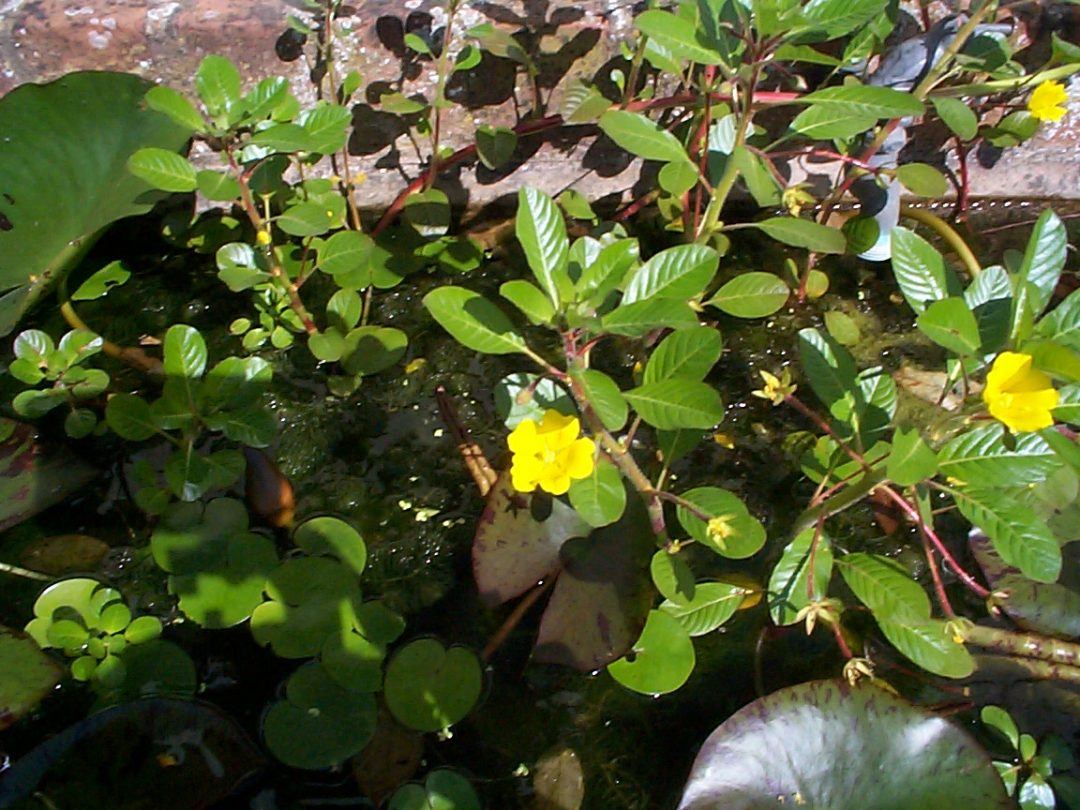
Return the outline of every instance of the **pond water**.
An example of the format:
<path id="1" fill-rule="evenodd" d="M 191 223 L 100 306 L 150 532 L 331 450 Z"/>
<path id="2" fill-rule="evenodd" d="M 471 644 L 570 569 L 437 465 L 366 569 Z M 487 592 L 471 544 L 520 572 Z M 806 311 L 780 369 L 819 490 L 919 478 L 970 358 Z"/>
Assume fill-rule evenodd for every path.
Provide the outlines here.
<path id="1" fill-rule="evenodd" d="M 525 366 L 516 360 L 474 355 L 447 337 L 420 304 L 423 294 L 446 279 L 421 274 L 375 299 L 374 322 L 403 329 L 411 336 L 403 364 L 369 379 L 348 399 L 327 396 L 324 376 L 308 352 L 274 352 L 275 382 L 270 397 L 280 425 L 274 456 L 296 489 L 298 517 L 332 512 L 360 529 L 370 556 L 363 580 L 364 596 L 380 596 L 407 617 L 406 638 L 428 635 L 480 650 L 512 608 L 486 609 L 471 578 L 469 549 L 483 503 L 437 410 L 435 390 L 445 386 L 463 423 L 499 470 L 505 466 L 505 431 L 495 413 L 490 383 Z M 695 643 L 698 664 L 686 686 L 658 700 L 620 688 L 605 672 L 586 674 L 528 662 L 539 610 L 530 612 L 490 661 L 482 704 L 443 741 L 428 734 L 422 745 L 423 769 L 451 765 L 468 773 L 489 808 L 534 807 L 533 774 L 543 757 L 571 749 L 581 763 L 586 808 L 660 808 L 674 806 L 697 748 L 712 729 L 753 698 L 791 683 L 837 675 L 836 651 L 824 633 L 807 638 L 800 626 L 776 630 L 761 604 Z M 783 311 L 763 322 L 720 318 L 726 352 L 709 379 L 724 395 L 728 413 L 716 441 L 703 444 L 671 470 L 684 485 L 712 484 L 736 491 L 768 529 L 769 542 L 753 559 L 737 563 L 705 553 L 692 558 L 699 577 L 740 575 L 761 582 L 778 557 L 793 519 L 812 492 L 799 477 L 793 433 L 810 427 L 790 412 L 749 396 L 757 368 L 778 368 L 791 359 L 797 329 L 821 323 L 822 312 L 839 310 L 854 318 L 863 336 L 853 350 L 860 365 L 881 363 L 891 372 L 905 362 L 941 357 L 940 351 L 913 332 L 909 312 L 890 301 L 894 286 L 882 267 L 840 260 L 825 266 L 833 282 L 829 294 L 801 309 Z M 15 562 L 24 547 L 39 537 L 78 533 L 101 538 L 112 548 L 98 573 L 166 622 L 166 635 L 193 656 L 204 687 L 200 697 L 226 710 L 257 740 L 261 713 L 295 665 L 256 645 L 246 627 L 206 633 L 182 621 L 167 595 L 163 576 L 146 554 L 147 523 L 124 496 L 119 443 L 90 460 L 104 471 L 83 492 L 0 536 L 0 555 Z M 119 225 L 96 251 L 111 260 L 119 249 L 137 277 L 105 298 L 79 307 L 84 319 L 124 346 L 178 321 L 193 324 L 207 337 L 212 357 L 239 350 L 226 326 L 247 309 L 246 296 L 224 292 L 210 257 L 196 265 L 179 260 L 157 236 L 158 221 L 152 217 Z M 349 769 L 315 774 L 271 765 L 228 805 L 273 808 L 366 805 Z M 976 201 L 968 222 L 976 253 L 988 259 L 1023 244 L 1042 201 Z M 31 719 L 6 732 L 2 751 L 14 760 L 85 714 L 94 698 L 82 686 L 66 680 Z M 848 550 L 870 550 L 896 557 L 921 574 L 907 536 L 883 537 L 867 507 L 844 514 L 836 542 Z M 751 269 L 779 270 L 786 256 L 772 243 L 739 240 L 722 264 L 721 274 Z M 0 624 L 21 627 L 28 617 L 38 584 L 7 577 L 0 592 Z M 630 344 L 611 341 L 598 348 L 593 363 L 620 382 L 635 361 Z M 497 258 L 469 276 L 469 287 L 493 292 L 513 271 Z M 0 400 L 9 401 L 15 389 L 9 376 L 0 383 Z M 1080 216 L 1080 205 L 1053 206 L 1063 218 Z M 47 315 L 43 328 L 59 332 L 61 323 Z"/>

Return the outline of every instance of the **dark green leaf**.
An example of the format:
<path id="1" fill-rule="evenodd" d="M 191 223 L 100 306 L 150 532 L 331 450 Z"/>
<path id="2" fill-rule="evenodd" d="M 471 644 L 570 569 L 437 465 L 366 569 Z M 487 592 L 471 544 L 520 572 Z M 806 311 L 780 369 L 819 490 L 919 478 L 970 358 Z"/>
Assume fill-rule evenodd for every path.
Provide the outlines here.
<path id="1" fill-rule="evenodd" d="M 846 240 L 840 230 L 819 224 L 811 220 L 784 216 L 786 217 L 774 217 L 747 224 L 761 230 L 771 237 L 783 243 L 821 253 L 842 254 L 846 249 Z"/>
<path id="2" fill-rule="evenodd" d="M 606 526 L 615 522 L 621 518 L 626 504 L 626 492 L 621 475 L 615 466 L 601 457 L 597 461 L 592 473 L 589 477 L 572 481 L 568 494 L 571 505 L 581 518 L 594 527 Z"/>
<path id="3" fill-rule="evenodd" d="M 967 356 L 976 353 L 980 347 L 979 327 L 974 315 L 962 297 L 951 297 L 932 302 L 917 318 L 916 325 L 931 340 L 958 355 Z"/>
<path id="4" fill-rule="evenodd" d="M 606 429 L 616 431 L 624 427 L 628 414 L 627 403 L 617 385 L 610 377 L 596 370 L 588 369 L 580 371 L 572 371 L 571 374 L 576 383 L 581 386 L 582 390 Z"/>
<path id="5" fill-rule="evenodd" d="M 476 293 L 459 287 L 447 286 L 432 291 L 424 297 L 423 302 L 432 315 L 459 343 L 475 351 L 492 354 L 508 354 L 523 351 L 525 343 L 505 314 L 489 301 Z"/>
<path id="6" fill-rule="evenodd" d="M 976 136 L 978 127 L 978 120 L 976 115 L 965 102 L 957 98 L 943 97 L 935 97 L 931 99 L 938 115 L 954 134 L 964 141 L 970 141 Z"/>

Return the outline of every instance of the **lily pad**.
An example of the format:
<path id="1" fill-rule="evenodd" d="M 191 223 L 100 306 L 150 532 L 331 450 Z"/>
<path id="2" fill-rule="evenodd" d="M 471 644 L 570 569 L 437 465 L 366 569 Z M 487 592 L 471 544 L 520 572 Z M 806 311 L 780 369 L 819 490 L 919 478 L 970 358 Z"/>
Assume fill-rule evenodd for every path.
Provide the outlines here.
<path id="1" fill-rule="evenodd" d="M 15 630 L 0 626 L 0 730 L 4 729 L 33 710 L 49 693 L 63 675 L 63 669 L 51 658 L 28 636 Z"/>
<path id="2" fill-rule="evenodd" d="M 287 658 L 305 658 L 317 655 L 331 636 L 350 632 L 357 624 L 356 612 L 361 602 L 361 593 L 355 574 L 341 562 L 325 557 L 296 557 L 288 560 L 269 573 L 264 590 L 271 599 L 257 606 L 251 616 L 251 630 L 258 644 L 270 645 L 277 655 Z"/>
<path id="3" fill-rule="evenodd" d="M 569 666 L 585 672 L 593 671 L 624 655 L 640 634 L 655 595 L 649 573 L 649 562 L 656 545 L 641 498 L 630 491 L 625 512 L 618 522 L 595 531 L 587 538 L 569 540 L 561 549 L 562 570 L 542 619 L 534 653 L 534 661 Z"/>
<path id="4" fill-rule="evenodd" d="M 128 73 L 76 72 L 48 84 L 23 84 L 0 99 L 0 130 L 5 134 L 0 159 L 0 261 L 0 334 L 8 334 L 25 311 L 82 256 L 103 229 L 120 218 L 146 213 L 163 195 L 126 170 L 127 159 L 139 148 L 155 147 L 172 151 L 182 149 L 191 133 L 166 116 L 147 108 L 142 99 L 153 83 Z"/>
<path id="5" fill-rule="evenodd" d="M 275 757 L 290 766 L 308 769 L 323 769 L 339 764 L 363 749 L 373 735 L 377 717 L 377 706 L 372 694 L 350 691 L 335 683 L 319 663 L 309 662 L 293 673 L 286 684 L 286 699 L 275 703 L 268 710 L 263 721 L 263 734 L 268 747 Z"/>
<path id="6" fill-rule="evenodd" d="M 687 631 L 677 618 L 665 612 L 653 610 L 649 615 L 641 635 L 626 656 L 608 665 L 608 672 L 620 684 L 635 691 L 656 696 L 674 691 L 683 685 L 689 677 L 695 667 L 695 656 L 693 644 Z"/>
<path id="7" fill-rule="evenodd" d="M 32 426 L 0 418 L 0 429 L 14 425 L 9 436 L 0 443 L 0 531 L 4 531 L 64 499 L 84 486 L 97 475 L 97 470 L 60 447 L 51 447 L 37 440 L 37 434 Z"/>
<path id="8" fill-rule="evenodd" d="M 586 536 L 592 528 L 562 501 L 518 492 L 513 488 L 509 474 L 503 474 L 489 493 L 486 507 L 480 519 L 473 546 L 473 573 L 482 598 L 489 606 L 497 605 L 522 594 L 558 568 L 560 547 L 570 538 Z M 550 504 L 550 512 L 538 518 L 541 503 Z"/>
<path id="9" fill-rule="evenodd" d="M 117 807 L 121 796 L 125 810 L 175 810 L 214 806 L 262 769 L 266 760 L 239 725 L 210 704 L 176 699 L 154 698 L 115 706 L 95 714 L 60 732 L 13 763 L 0 783 L 0 806 L 8 807 L 35 794 L 37 803 L 47 802 L 55 807 Z"/>
<path id="10" fill-rule="evenodd" d="M 843 810 L 971 807 L 983 810 L 1013 807 L 988 756 L 966 732 L 946 720 L 866 681 L 852 687 L 841 681 L 817 681 L 786 688 L 751 703 L 729 718 L 710 735 L 696 758 L 679 805 L 680 810 L 741 810 L 795 805 Z"/>
<path id="11" fill-rule="evenodd" d="M 111 688 L 98 688 L 98 705 L 108 705 L 152 697 L 163 697 L 188 699 L 193 697 L 198 686 L 198 679 L 194 662 L 182 648 L 170 642 L 158 639 L 146 643 L 127 646 L 119 656 L 123 666 L 123 678 Z"/>
<path id="12" fill-rule="evenodd" d="M 384 695 L 387 706 L 396 719 L 407 727 L 426 732 L 440 731 L 458 722 L 468 714 L 479 700 L 483 683 L 483 674 L 480 662 L 475 653 L 465 647 L 455 646 L 448 649 L 435 639 L 423 638 L 412 642 L 398 650 L 387 665 L 384 686 Z"/>
<path id="13" fill-rule="evenodd" d="M 87 572 L 94 571 L 109 550 L 109 545 L 94 537 L 80 534 L 67 534 L 45 537 L 31 543 L 20 553 L 20 563 L 26 568 L 58 576 L 79 572 Z"/>
<path id="14" fill-rule="evenodd" d="M 422 785 L 414 783 L 404 786 L 397 791 L 388 803 L 387 810 L 481 810 L 481 802 L 469 780 L 460 774 L 448 768 L 440 768 L 429 773 Z"/>
<path id="15" fill-rule="evenodd" d="M 367 557 L 366 547 L 359 533 L 345 521 L 332 516 L 321 516 L 307 520 L 296 529 L 293 539 L 296 545 L 312 555 L 332 555 L 344 562 L 358 575 L 363 573 Z"/>

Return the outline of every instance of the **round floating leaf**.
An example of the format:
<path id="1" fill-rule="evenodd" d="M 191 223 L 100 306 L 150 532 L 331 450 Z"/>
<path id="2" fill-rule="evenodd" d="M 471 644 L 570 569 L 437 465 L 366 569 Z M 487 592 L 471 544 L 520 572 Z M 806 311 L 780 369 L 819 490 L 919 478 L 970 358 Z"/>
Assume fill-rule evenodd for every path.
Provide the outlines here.
<path id="1" fill-rule="evenodd" d="M 463 776 L 448 768 L 440 768 L 429 773 L 423 785 L 412 783 L 401 787 L 390 800 L 387 810 L 481 810 L 481 802 L 470 782 Z"/>
<path id="2" fill-rule="evenodd" d="M 0 294 L 0 334 L 8 334 L 24 311 L 77 261 L 106 225 L 124 217 L 145 213 L 162 196 L 125 168 L 128 158 L 140 147 L 183 149 L 191 129 L 175 125 L 167 116 L 146 108 L 142 100 L 151 83 L 130 74 L 81 71 L 44 85 L 23 84 L 0 99 L 0 130 L 5 134 L 0 157 L 0 208 Z M 70 193 L 58 194 L 57 189 L 68 189 Z"/>
<path id="3" fill-rule="evenodd" d="M 386 645 L 397 639 L 405 629 L 405 621 L 402 616 L 384 605 L 380 600 L 366 601 L 356 609 L 356 626 L 360 633 L 368 640 L 381 645 Z"/>
<path id="4" fill-rule="evenodd" d="M 156 639 L 146 643 L 128 647 L 118 656 L 114 656 L 123 666 L 123 677 L 109 688 L 103 690 L 97 682 L 99 678 L 95 676 L 95 684 L 98 688 L 100 701 L 104 703 L 118 703 L 154 696 L 192 699 L 199 684 L 194 662 L 182 648 L 168 641 Z"/>
<path id="5" fill-rule="evenodd" d="M 840 681 L 816 681 L 784 689 L 746 706 L 713 731 L 697 756 L 679 806 L 680 810 L 730 810 L 801 805 L 842 810 L 975 807 L 986 810 L 1013 807 L 988 756 L 966 732 L 944 719 L 868 682 L 852 687 Z M 827 763 L 842 763 L 842 767 L 831 767 Z"/>
<path id="6" fill-rule="evenodd" d="M 331 516 L 321 516 L 306 521 L 296 529 L 293 539 L 296 545 L 312 555 L 333 555 L 349 566 L 358 575 L 363 573 L 367 558 L 366 547 L 359 533 L 345 521 Z"/>
<path id="7" fill-rule="evenodd" d="M 263 718 L 263 733 L 268 749 L 283 763 L 297 768 L 322 769 L 337 765 L 362 750 L 373 735 L 377 716 L 376 702 L 370 694 L 349 691 L 336 684 L 319 664 L 312 662 L 301 667 L 289 678 L 286 688 L 286 699 L 273 704 Z"/>
<path id="8" fill-rule="evenodd" d="M 760 521 L 752 516 L 743 502 L 731 492 L 713 487 L 700 487 L 682 494 L 682 498 L 710 517 L 709 523 L 681 504 L 677 509 L 677 516 L 681 525 L 694 539 L 726 557 L 740 559 L 751 556 L 761 549 L 765 541 L 765 531 Z"/>
<path id="9" fill-rule="evenodd" d="M 38 571 L 55 575 L 63 575 L 81 571 L 85 572 L 94 570 L 109 551 L 109 546 L 101 540 L 87 535 L 70 534 L 44 537 L 29 544 L 20 555 L 20 563 L 25 567 Z"/>
<path id="10" fill-rule="evenodd" d="M 350 631 L 329 637 L 323 647 L 320 658 L 322 664 L 328 675 L 341 686 L 351 691 L 362 692 L 376 692 L 382 687 L 382 665 L 386 650 L 380 644 L 374 643 L 358 633 Z"/>
<path id="11" fill-rule="evenodd" d="M 672 692 L 684 684 L 694 669 L 695 659 L 693 644 L 687 631 L 676 618 L 665 612 L 653 610 L 649 614 L 642 634 L 626 657 L 608 665 L 608 671 L 614 679 L 627 688 L 644 694 L 657 695 Z"/>
<path id="12" fill-rule="evenodd" d="M 317 655 L 329 636 L 349 631 L 356 623 L 355 611 L 361 600 L 359 587 L 354 573 L 344 565 L 327 557 L 298 557 L 287 560 L 268 575 L 265 588 L 270 600 L 256 607 L 251 616 L 251 630 L 258 644 L 269 644 L 277 655 L 287 658 L 302 658 Z"/>
<path id="13" fill-rule="evenodd" d="M 388 708 L 398 721 L 411 728 L 421 731 L 440 731 L 463 719 L 472 709 L 480 697 L 483 680 L 481 664 L 475 653 L 465 647 L 452 647 L 447 649 L 437 640 L 428 638 L 414 641 L 398 650 L 391 659 L 386 669 L 384 695 Z"/>
<path id="14" fill-rule="evenodd" d="M 242 532 L 217 541 L 227 546 L 224 562 L 220 564 L 189 573 L 174 575 L 169 579 L 169 591 L 179 597 L 179 607 L 189 619 L 206 628 L 217 629 L 234 626 L 246 620 L 263 600 L 262 596 L 266 577 L 279 561 L 273 541 L 262 535 L 250 532 Z"/>
<path id="15" fill-rule="evenodd" d="M 62 676 L 62 670 L 30 637 L 5 627 L 0 627 L 0 730 L 4 729 L 34 709 L 49 693 Z"/>
<path id="16" fill-rule="evenodd" d="M 124 633 L 125 641 L 136 646 L 157 638 L 161 635 L 162 627 L 160 620 L 154 616 L 139 616 L 126 626 Z"/>

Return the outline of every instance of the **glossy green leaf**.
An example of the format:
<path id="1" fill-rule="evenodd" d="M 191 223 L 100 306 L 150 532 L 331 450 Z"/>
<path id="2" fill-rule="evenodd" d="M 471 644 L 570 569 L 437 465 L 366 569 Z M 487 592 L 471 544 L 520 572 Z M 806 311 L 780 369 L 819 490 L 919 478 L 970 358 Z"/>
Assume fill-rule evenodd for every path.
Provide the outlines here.
<path id="1" fill-rule="evenodd" d="M 563 294 L 569 292 L 569 279 L 567 275 L 569 244 L 562 214 L 555 202 L 546 193 L 531 187 L 523 187 L 518 193 L 518 210 L 515 226 L 516 235 L 532 271 L 540 286 L 551 300 L 554 307 L 558 308 Z"/>
<path id="2" fill-rule="evenodd" d="M 141 441 L 149 438 L 157 433 L 157 425 L 151 413 L 149 405 L 141 398 L 134 395 L 121 393 L 109 398 L 105 412 L 106 422 L 111 430 L 122 438 L 134 441 Z"/>
<path id="3" fill-rule="evenodd" d="M 935 301 L 919 314 L 916 322 L 917 328 L 937 344 L 961 356 L 968 356 L 977 352 L 981 344 L 978 322 L 963 298 L 952 297 Z"/>
<path id="4" fill-rule="evenodd" d="M 976 115 L 966 103 L 960 99 L 947 97 L 935 97 L 931 99 L 938 115 L 954 134 L 964 141 L 972 140 L 976 136 L 978 127 L 978 120 Z"/>
<path id="5" fill-rule="evenodd" d="M 185 192 L 194 191 L 197 186 L 197 178 L 196 169 L 182 156 L 173 151 L 156 147 L 148 147 L 137 150 L 127 161 L 127 168 L 134 175 L 153 187 L 168 192 Z"/>
<path id="6" fill-rule="evenodd" d="M 770 615 L 774 623 L 781 626 L 795 623 L 799 611 L 811 602 L 821 600 L 827 592 L 833 569 L 833 556 L 831 542 L 824 532 L 818 534 L 816 545 L 814 528 L 800 532 L 784 549 L 770 576 L 767 592 Z M 813 573 L 812 589 L 810 582 L 811 569 Z"/>
<path id="7" fill-rule="evenodd" d="M 709 428 L 719 423 L 724 417 L 724 406 L 716 389 L 702 382 L 678 379 L 670 379 L 643 385 L 625 392 L 623 396 L 646 423 L 663 430 L 672 430 L 680 428 Z"/>
<path id="8" fill-rule="evenodd" d="M 925 163 L 908 163 L 898 167 L 896 171 L 896 179 L 909 191 L 916 196 L 934 198 L 944 195 L 948 189 L 948 182 L 945 176 L 937 169 Z"/>
<path id="9" fill-rule="evenodd" d="M 335 212 L 323 204 L 315 202 L 304 202 L 288 207 L 274 219 L 274 223 L 285 233 L 293 236 L 304 237 L 320 235 L 331 229 L 335 223 Z"/>
<path id="10" fill-rule="evenodd" d="M 401 330 L 391 327 L 369 326 L 356 327 L 345 336 L 345 346 L 342 357 L 342 366 L 348 374 L 366 375 L 375 374 L 385 370 L 396 364 L 405 354 L 408 340 L 407 335 Z"/>
<path id="11" fill-rule="evenodd" d="M 931 608 L 929 599 L 921 585 L 914 581 L 906 570 L 895 561 L 882 556 L 862 553 L 852 553 L 839 558 L 834 562 L 845 581 L 854 593 L 873 613 L 877 619 L 891 618 L 907 620 L 924 620 L 930 618 Z"/>
<path id="12" fill-rule="evenodd" d="M 617 682 L 630 689 L 644 694 L 659 695 L 674 691 L 683 685 L 692 673 L 695 663 L 694 647 L 687 632 L 677 619 L 665 612 L 654 610 L 649 613 L 644 629 L 632 648 L 632 657 L 623 658 L 608 665 L 608 672 Z"/>
<path id="13" fill-rule="evenodd" d="M 652 298 L 647 300 L 622 305 L 603 317 L 602 322 L 604 330 L 616 334 L 634 337 L 639 337 L 655 329 L 666 328 L 678 329 L 698 325 L 698 319 L 693 309 L 686 303 L 680 300 L 660 298 Z"/>
<path id="14" fill-rule="evenodd" d="M 322 516 L 308 519 L 298 527 L 294 533 L 293 540 L 296 545 L 311 555 L 323 555 L 328 554 L 336 557 L 346 564 L 358 575 L 362 574 L 366 565 L 367 553 L 365 544 L 358 531 L 343 520 L 332 516 Z"/>
<path id="15" fill-rule="evenodd" d="M 819 105 L 814 105 L 800 112 L 791 123 L 791 128 L 809 138 L 817 140 L 848 139 L 872 129 L 878 120 L 875 116 L 853 115 L 842 108 Z"/>
<path id="16" fill-rule="evenodd" d="M 1066 260 L 1067 236 L 1064 223 L 1049 207 L 1041 213 L 1035 224 L 1024 253 L 1017 276 L 1035 288 L 1027 296 L 1017 295 L 1017 307 L 1028 306 L 1033 317 L 1038 316 L 1047 305 L 1057 284 Z"/>
<path id="17" fill-rule="evenodd" d="M 667 599 L 658 608 L 677 619 L 692 638 L 707 634 L 718 628 L 732 617 L 747 596 L 747 588 L 723 582 L 697 582 L 694 587 L 692 597 L 686 602 Z"/>
<path id="18" fill-rule="evenodd" d="M 205 129 L 206 123 L 201 115 L 185 96 L 169 87 L 165 86 L 155 86 L 148 90 L 145 96 L 145 101 L 148 108 L 167 115 L 177 126 L 195 132 Z"/>
<path id="19" fill-rule="evenodd" d="M 709 516 L 707 521 L 683 504 L 679 504 L 676 511 L 679 522 L 691 537 L 721 555 L 733 559 L 747 558 L 758 552 L 764 545 L 766 537 L 765 530 L 761 522 L 751 515 L 744 502 L 732 492 L 715 487 L 698 487 L 681 494 L 682 499 L 696 507 L 696 511 Z"/>
<path id="20" fill-rule="evenodd" d="M 822 225 L 811 220 L 794 217 L 785 216 L 781 217 L 773 217 L 747 224 L 764 232 L 769 236 L 785 244 L 821 253 L 842 254 L 846 249 L 846 239 L 840 230 Z"/>
<path id="21" fill-rule="evenodd" d="M 647 160 L 657 160 L 665 162 L 684 161 L 688 160 L 686 151 L 678 139 L 672 134 L 644 115 L 626 110 L 610 110 L 599 117 L 600 129 L 619 146 L 631 153 Z"/>
<path id="22" fill-rule="evenodd" d="M 896 118 L 923 114 L 923 104 L 911 94 L 890 88 L 860 85 L 850 85 L 824 88 L 801 97 L 797 102 L 837 110 L 852 116 L 882 118 Z"/>
<path id="23" fill-rule="evenodd" d="M 458 287 L 446 286 L 435 289 L 424 297 L 423 302 L 436 321 L 461 344 L 475 351 L 492 354 L 508 354 L 522 351 L 525 347 L 524 339 L 516 332 L 513 325 L 500 309 L 477 293 Z"/>
<path id="24" fill-rule="evenodd" d="M 910 486 L 932 477 L 937 473 L 938 467 L 937 457 L 922 439 L 918 430 L 913 428 L 909 430 L 898 429 L 893 436 L 892 445 L 887 462 L 886 473 L 889 479 L 901 486 Z"/>
<path id="25" fill-rule="evenodd" d="M 189 379 L 196 379 L 202 376 L 206 368 L 207 352 L 205 342 L 196 328 L 181 324 L 175 324 L 167 331 L 164 343 L 164 370 L 167 375 Z"/>
<path id="26" fill-rule="evenodd" d="M 704 40 L 701 29 L 697 28 L 687 19 L 662 10 L 648 10 L 638 15 L 634 21 L 636 27 L 671 53 L 678 59 L 684 59 L 704 65 L 724 65 L 723 57 Z"/>
<path id="27" fill-rule="evenodd" d="M 620 519 L 626 506 L 626 493 L 621 474 L 613 463 L 599 457 L 590 476 L 572 481 L 568 494 L 571 505 L 580 517 L 591 526 L 596 527 L 606 526 Z"/>
<path id="28" fill-rule="evenodd" d="M 954 284 L 950 282 L 950 274 L 940 253 L 928 242 L 913 232 L 901 226 L 894 227 L 891 234 L 892 254 L 892 268 L 901 291 L 908 303 L 917 314 L 921 314 L 929 303 L 948 298 Z"/>
<path id="29" fill-rule="evenodd" d="M 114 287 L 122 285 L 129 279 L 131 274 L 120 261 L 113 261 L 94 273 L 81 284 L 75 292 L 71 294 L 71 299 L 76 301 L 85 300 L 95 300 L 105 295 Z"/>
<path id="30" fill-rule="evenodd" d="M 240 76 L 235 66 L 226 58 L 211 54 L 203 59 L 195 73 L 195 86 L 200 98 L 212 117 L 222 117 L 240 97 Z"/>
<path id="31" fill-rule="evenodd" d="M 752 271 L 741 274 L 724 284 L 707 303 L 730 315 L 743 318 L 760 318 L 773 314 L 784 306 L 790 294 L 790 290 L 781 279 L 770 273 Z"/>
<path id="32" fill-rule="evenodd" d="M 1001 491 L 968 486 L 954 491 L 954 498 L 961 514 L 989 537 L 998 553 L 1007 564 L 1015 566 L 1027 577 L 1038 582 L 1053 583 L 1061 573 L 1062 559 L 1060 545 L 1044 521 L 1027 505 L 1004 495 Z"/>
<path id="33" fill-rule="evenodd" d="M 622 302 L 626 305 L 654 298 L 688 299 L 700 294 L 715 275 L 719 261 L 719 255 L 710 247 L 698 245 L 681 245 L 658 252 L 628 276 L 624 290 Z"/>
<path id="34" fill-rule="evenodd" d="M 500 295 L 516 307 L 534 324 L 543 324 L 552 322 L 555 315 L 555 309 L 550 299 L 535 285 L 527 280 L 516 279 L 502 283 L 499 289 Z"/>
<path id="35" fill-rule="evenodd" d="M 878 623 L 883 635 L 905 656 L 922 668 L 942 677 L 963 678 L 971 675 L 975 667 L 974 661 L 962 643 L 958 642 L 944 621 L 929 619 L 920 620 L 904 616 L 888 618 L 879 618 Z"/>
<path id="36" fill-rule="evenodd" d="M 513 155 L 517 145 L 517 136 L 514 131 L 505 127 L 492 127 L 488 125 L 483 125 L 477 128 L 475 137 L 476 141 L 477 153 L 482 163 L 488 168 L 494 170 L 507 163 Z"/>
<path id="37" fill-rule="evenodd" d="M 578 383 L 606 429 L 614 431 L 620 430 L 624 426 L 628 416 L 628 408 L 626 400 L 616 384 L 610 377 L 594 369 L 571 372 L 573 379 Z"/>
<path id="38" fill-rule="evenodd" d="M 696 326 L 676 330 L 663 339 L 650 356 L 643 373 L 643 383 L 651 383 L 676 378 L 701 380 L 705 378 L 722 353 L 722 340 L 720 332 L 715 328 L 704 326 Z"/>
<path id="39" fill-rule="evenodd" d="M 976 487 L 1008 487 L 1036 483 L 1045 479 L 1060 465 L 1060 461 L 1042 437 L 1035 433 L 1020 434 L 1012 441 L 1008 441 L 1002 425 L 991 424 L 968 430 L 947 442 L 939 449 L 938 457 L 940 473 L 953 479 Z"/>

